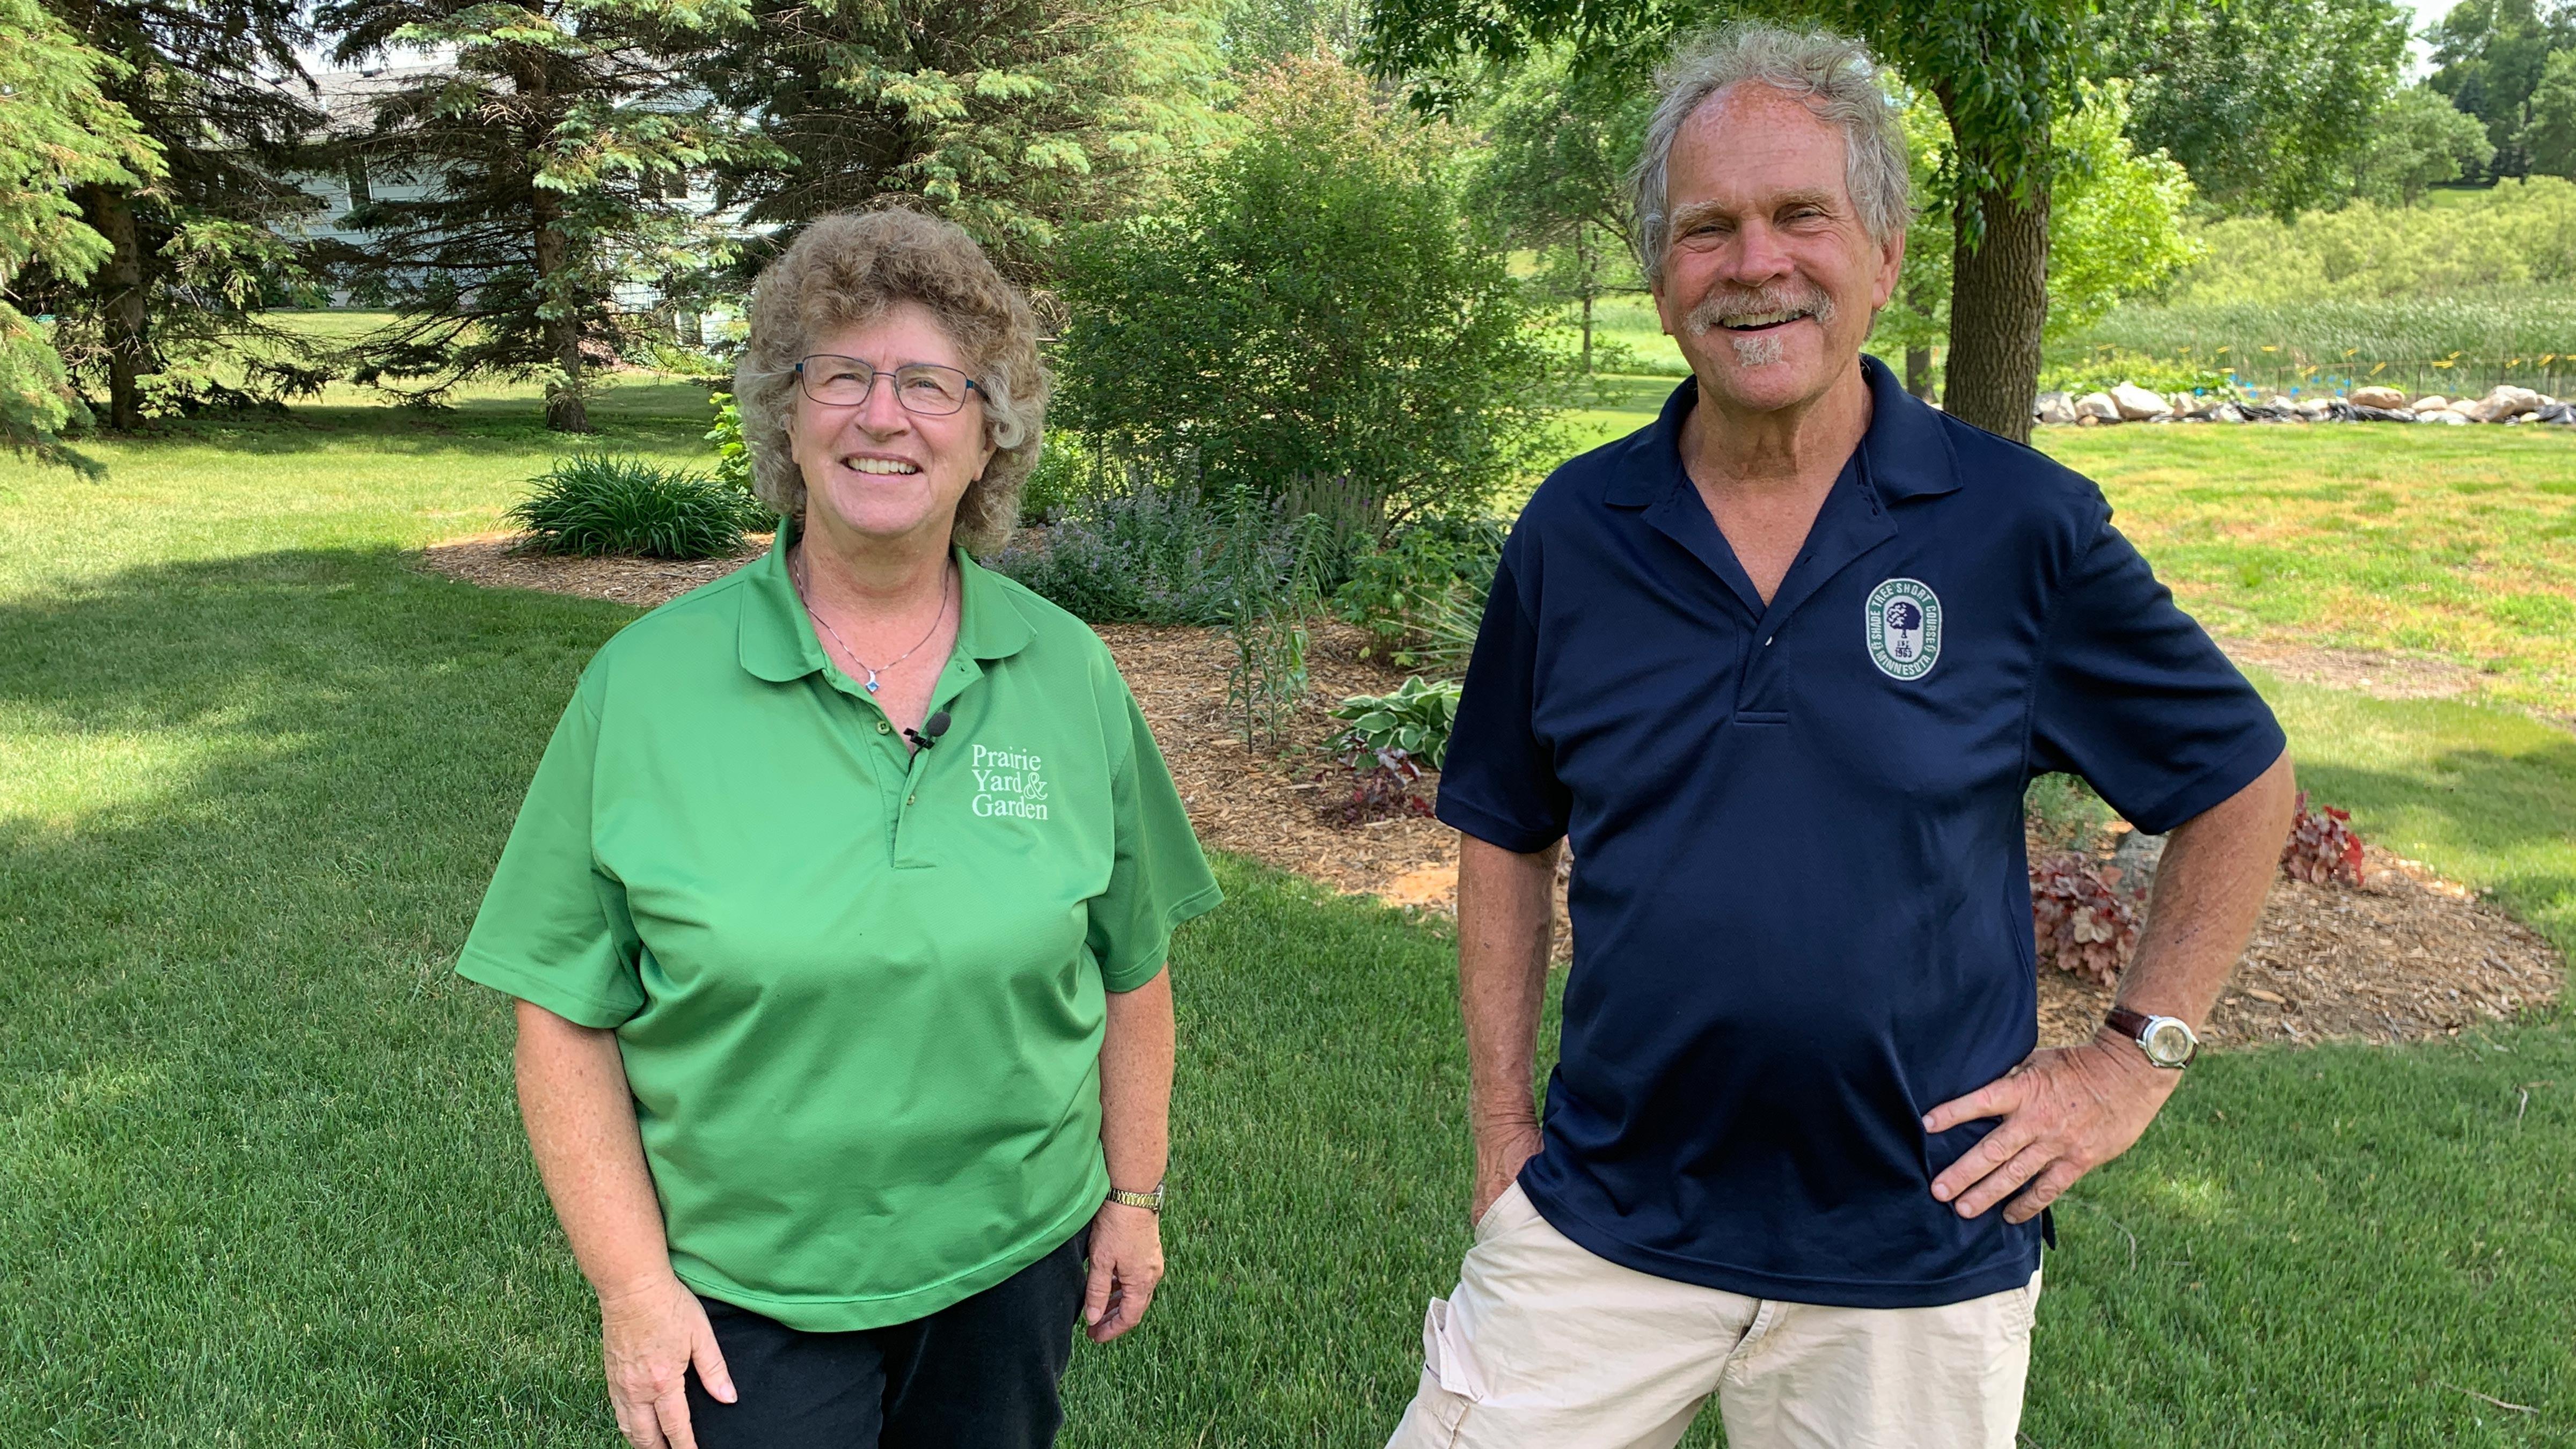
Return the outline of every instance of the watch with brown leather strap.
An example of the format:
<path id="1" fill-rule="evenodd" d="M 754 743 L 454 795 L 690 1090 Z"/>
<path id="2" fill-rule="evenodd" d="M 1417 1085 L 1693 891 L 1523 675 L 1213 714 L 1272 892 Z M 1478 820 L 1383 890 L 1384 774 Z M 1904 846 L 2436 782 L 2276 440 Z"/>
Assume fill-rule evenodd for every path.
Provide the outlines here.
<path id="1" fill-rule="evenodd" d="M 2201 1043 L 2188 1024 L 2175 1017 L 2145 1014 L 2125 1008 L 2114 1008 L 2106 1014 L 2105 1023 L 2112 1030 L 2133 1038 L 2150 1063 L 2159 1068 L 2179 1070 L 2189 1065 L 2196 1056 Z"/>

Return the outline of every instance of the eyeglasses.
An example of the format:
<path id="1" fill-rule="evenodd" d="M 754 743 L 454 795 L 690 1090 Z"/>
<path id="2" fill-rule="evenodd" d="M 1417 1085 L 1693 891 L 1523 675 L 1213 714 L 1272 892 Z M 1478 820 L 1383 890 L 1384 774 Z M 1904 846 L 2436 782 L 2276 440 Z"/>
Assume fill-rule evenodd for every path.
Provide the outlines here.
<path id="1" fill-rule="evenodd" d="M 819 353 L 800 360 L 795 367 L 805 396 L 818 403 L 834 406 L 862 406 L 870 399 L 877 377 L 894 378 L 896 400 L 908 412 L 923 416 L 946 416 L 958 412 L 978 383 L 957 368 L 925 363 L 906 364 L 888 373 L 863 360 Z"/>

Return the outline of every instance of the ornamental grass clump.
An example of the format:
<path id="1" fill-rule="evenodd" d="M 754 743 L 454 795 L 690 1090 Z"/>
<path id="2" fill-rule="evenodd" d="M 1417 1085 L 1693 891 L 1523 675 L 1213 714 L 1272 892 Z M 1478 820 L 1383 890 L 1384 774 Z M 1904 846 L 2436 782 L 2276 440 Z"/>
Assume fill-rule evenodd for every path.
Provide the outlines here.
<path id="1" fill-rule="evenodd" d="M 526 534 L 522 547 L 535 553 L 576 556 L 629 555 L 660 559 L 687 560 L 727 556 L 744 547 L 746 531 L 770 524 L 768 513 L 742 489 L 696 471 L 662 467 L 629 455 L 577 454 L 560 461 L 533 481 L 533 492 L 507 512 Z"/>

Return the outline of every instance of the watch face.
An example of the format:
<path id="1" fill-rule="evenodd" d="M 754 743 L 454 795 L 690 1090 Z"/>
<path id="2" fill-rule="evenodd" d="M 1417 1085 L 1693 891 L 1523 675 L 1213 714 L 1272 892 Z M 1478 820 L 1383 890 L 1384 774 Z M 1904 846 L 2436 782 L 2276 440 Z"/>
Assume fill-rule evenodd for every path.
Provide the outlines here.
<path id="1" fill-rule="evenodd" d="M 2178 1020 L 2163 1017 L 2151 1025 L 2142 1042 L 2150 1059 L 2162 1065 L 2177 1066 L 2187 1062 L 2193 1057 L 2195 1044 L 2187 1026 Z"/>

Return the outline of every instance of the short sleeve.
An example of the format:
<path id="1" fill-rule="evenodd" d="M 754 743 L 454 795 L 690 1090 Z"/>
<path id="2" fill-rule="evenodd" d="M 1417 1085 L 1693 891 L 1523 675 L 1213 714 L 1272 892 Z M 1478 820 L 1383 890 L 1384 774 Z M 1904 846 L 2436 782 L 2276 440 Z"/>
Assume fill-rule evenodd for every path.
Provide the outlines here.
<path id="1" fill-rule="evenodd" d="M 1112 806 L 1115 817 L 1115 854 L 1108 888 L 1089 902 L 1087 940 L 1109 991 L 1124 992 L 1145 985 L 1163 968 L 1174 928 L 1217 907 L 1223 900 L 1142 712 L 1122 682 L 1117 684 L 1129 738 L 1125 759 L 1112 773 Z"/>
<path id="2" fill-rule="evenodd" d="M 455 969 L 463 977 L 539 1006 L 578 1025 L 605 1028 L 623 1024 L 645 1005 L 638 970 L 640 947 L 620 883 L 597 867 L 592 846 L 592 811 L 598 727 L 586 701 L 577 693 L 558 723 L 533 780 Z"/>
<path id="3" fill-rule="evenodd" d="M 1537 631 L 1507 553 L 1490 588 L 1443 764 L 1435 816 L 1458 830 L 1506 850 L 1528 854 L 1545 848 L 1566 833 L 1571 797 L 1554 771 L 1552 753 L 1534 730 Z"/>
<path id="4" fill-rule="evenodd" d="M 2265 702 L 2198 624 L 2182 611 L 2130 542 L 2106 521 L 2062 593 L 2050 622 L 2034 709 L 2031 773 L 2077 773 L 2142 832 L 2161 834 L 2224 801 L 2262 774 L 2283 752 L 2287 739 Z"/>

